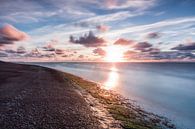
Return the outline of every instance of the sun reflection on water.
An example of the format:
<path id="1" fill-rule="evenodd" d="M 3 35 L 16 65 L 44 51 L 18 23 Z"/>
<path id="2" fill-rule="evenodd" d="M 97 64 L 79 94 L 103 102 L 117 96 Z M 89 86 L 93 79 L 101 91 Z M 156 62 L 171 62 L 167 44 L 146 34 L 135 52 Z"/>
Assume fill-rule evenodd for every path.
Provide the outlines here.
<path id="1" fill-rule="evenodd" d="M 113 67 L 110 68 L 110 71 L 108 75 L 108 78 L 104 84 L 104 88 L 108 90 L 114 89 L 117 85 L 119 77 L 117 70 L 117 68 L 113 66 Z"/>

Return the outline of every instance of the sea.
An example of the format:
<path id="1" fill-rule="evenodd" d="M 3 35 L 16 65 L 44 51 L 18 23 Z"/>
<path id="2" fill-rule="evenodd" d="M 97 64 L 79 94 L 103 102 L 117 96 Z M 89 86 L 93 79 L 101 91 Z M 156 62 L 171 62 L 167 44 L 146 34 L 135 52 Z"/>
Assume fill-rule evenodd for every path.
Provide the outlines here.
<path id="1" fill-rule="evenodd" d="M 180 129 L 195 129 L 195 63 L 190 62 L 182 62 L 178 63 L 168 62 L 161 62 L 159 63 L 155 62 L 151 63 L 147 62 L 135 63 L 129 62 L 117 63 L 95 62 L 48 62 L 40 63 L 36 62 L 31 64 L 34 64 L 51 68 L 70 73 L 81 77 L 87 80 L 94 81 L 100 84 L 104 88 L 108 90 L 112 90 L 117 93 L 128 99 L 135 101 L 137 105 L 141 107 L 145 110 L 168 118 Z"/>

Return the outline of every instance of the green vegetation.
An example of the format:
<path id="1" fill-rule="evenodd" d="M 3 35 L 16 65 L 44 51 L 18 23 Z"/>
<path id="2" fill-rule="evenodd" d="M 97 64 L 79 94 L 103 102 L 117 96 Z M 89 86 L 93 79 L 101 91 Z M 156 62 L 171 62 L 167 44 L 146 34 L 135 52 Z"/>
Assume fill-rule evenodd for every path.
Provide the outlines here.
<path id="1" fill-rule="evenodd" d="M 174 125 L 169 122 L 166 118 L 155 115 L 156 114 L 149 113 L 143 110 L 132 102 L 111 91 L 110 91 L 103 89 L 97 84 L 93 82 L 87 81 L 82 78 L 81 78 L 67 73 L 63 73 L 65 74 L 65 79 L 79 86 L 84 89 L 92 95 L 93 97 L 98 99 L 100 103 L 104 104 L 108 111 L 113 117 L 115 119 L 120 121 L 121 122 L 121 126 L 125 129 L 174 129 L 175 127 Z"/>

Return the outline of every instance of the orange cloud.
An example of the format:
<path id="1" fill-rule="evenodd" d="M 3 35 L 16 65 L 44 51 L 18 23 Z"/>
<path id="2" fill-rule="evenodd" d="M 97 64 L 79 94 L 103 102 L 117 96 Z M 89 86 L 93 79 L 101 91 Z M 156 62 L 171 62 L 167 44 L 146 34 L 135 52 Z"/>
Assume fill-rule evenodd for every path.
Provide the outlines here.
<path id="1" fill-rule="evenodd" d="M 132 40 L 128 40 L 123 38 L 120 38 L 116 41 L 115 41 L 114 45 L 131 45 L 135 43 L 136 42 Z"/>

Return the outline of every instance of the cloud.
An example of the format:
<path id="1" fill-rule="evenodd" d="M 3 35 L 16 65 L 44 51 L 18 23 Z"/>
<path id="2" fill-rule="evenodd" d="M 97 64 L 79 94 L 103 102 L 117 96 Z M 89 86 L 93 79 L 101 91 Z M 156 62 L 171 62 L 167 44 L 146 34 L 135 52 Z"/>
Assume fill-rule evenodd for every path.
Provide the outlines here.
<path id="1" fill-rule="evenodd" d="M 11 44 L 12 44 L 17 41 L 22 41 L 27 39 L 30 37 L 24 32 L 20 31 L 11 25 L 7 24 L 5 25 L 1 28 L 0 29 L 0 45 Z"/>
<path id="2" fill-rule="evenodd" d="M 1 52 L 0 53 L 0 57 L 8 57 L 8 54 Z"/>
<path id="3" fill-rule="evenodd" d="M 150 7 L 153 5 L 155 0 L 146 0 L 148 1 L 140 0 L 121 0 L 123 1 L 115 0 L 92 0 L 94 1 L 86 0 L 70 0 L 72 1 L 64 0 L 58 0 L 58 3 L 54 0 L 40 1 L 39 2 L 31 0 L 27 0 L 4 1 L 0 0 L 0 12 L 2 12 L 2 14 L 0 14 L 0 22 L 2 18 L 4 22 L 6 21 L 10 22 L 21 23 L 21 22 L 25 23 L 40 22 L 48 20 L 53 20 L 53 18 L 59 18 L 60 20 L 65 18 L 70 20 L 74 19 L 87 18 L 91 16 L 95 16 L 96 12 L 91 9 L 95 8 L 100 10 L 115 9 L 124 9 L 129 7 L 133 9 L 142 9 L 142 10 Z M 117 1 L 115 5 L 114 3 L 116 2 L 110 2 L 113 1 Z"/>
<path id="4" fill-rule="evenodd" d="M 30 54 L 31 56 L 40 57 L 42 55 L 40 51 L 38 50 L 40 49 L 34 48 L 36 49 L 31 50 Z"/>
<path id="5" fill-rule="evenodd" d="M 46 52 L 42 52 L 37 48 L 33 49 L 32 48 L 31 52 L 24 55 L 26 57 L 42 58 L 53 58 L 57 56 L 58 55 L 65 54 L 63 53 L 58 52 L 61 50 L 59 49 L 55 49 L 55 51 L 51 50 L 53 51 L 47 50 L 46 51 L 48 52 L 44 53 Z"/>
<path id="6" fill-rule="evenodd" d="M 5 52 L 8 53 L 12 54 L 17 53 L 17 51 L 10 49 L 6 49 Z"/>
<path id="7" fill-rule="evenodd" d="M 17 52 L 18 54 L 22 54 L 26 53 L 26 49 L 23 47 L 21 46 L 17 48 Z"/>
<path id="8" fill-rule="evenodd" d="M 103 25 L 100 25 L 96 26 L 97 30 L 99 30 L 101 32 L 105 32 L 109 30 L 111 28 L 109 26 Z"/>
<path id="9" fill-rule="evenodd" d="M 98 55 L 101 56 L 105 56 L 106 55 L 106 51 L 101 48 L 97 48 L 93 50 L 93 53 Z"/>
<path id="10" fill-rule="evenodd" d="M 182 50 L 180 51 L 185 50 L 195 50 L 195 42 L 190 42 L 192 43 L 184 44 L 180 44 L 177 46 L 172 48 L 172 50 Z"/>
<path id="11" fill-rule="evenodd" d="M 151 32 L 153 33 L 148 33 L 146 36 L 146 38 L 151 39 L 157 39 L 161 37 L 161 34 L 158 32 Z"/>
<path id="12" fill-rule="evenodd" d="M 115 41 L 114 45 L 131 45 L 135 43 L 136 42 L 132 40 L 128 40 L 123 38 L 119 38 L 119 39 Z"/>
<path id="13" fill-rule="evenodd" d="M 50 44 L 48 44 L 48 45 L 43 47 L 43 50 L 46 51 L 54 52 L 55 50 L 54 46 Z"/>
<path id="14" fill-rule="evenodd" d="M 57 55 L 61 55 L 65 53 L 65 51 L 61 49 L 56 49 L 55 52 Z"/>
<path id="15" fill-rule="evenodd" d="M 134 9 L 138 9 L 142 10 L 147 9 L 155 5 L 156 1 L 157 0 L 107 0 L 103 2 L 105 3 L 104 4 L 103 6 L 108 9 L 124 9 L 129 8 Z"/>
<path id="16" fill-rule="evenodd" d="M 9 0 L 5 1 L 6 0 L 1 0 L 0 3 L 0 12 L 3 12 L 0 15 L 0 21 L 7 22 L 13 22 L 18 23 L 25 22 L 29 21 L 27 22 L 37 21 L 37 17 L 35 16 L 40 15 L 36 12 L 41 9 L 39 5 L 34 3 L 36 3 L 36 2 L 21 0 L 17 0 L 13 1 Z M 4 20 L 1 20 L 2 19 Z"/>
<path id="17" fill-rule="evenodd" d="M 34 48 L 36 49 L 32 49 L 31 52 L 31 53 L 36 55 L 41 53 L 38 48 Z"/>
<path id="18" fill-rule="evenodd" d="M 46 53 L 48 54 L 43 54 L 42 57 L 45 57 L 50 58 L 55 57 L 55 54 L 53 53 Z"/>
<path id="19" fill-rule="evenodd" d="M 79 0 L 70 1 L 64 0 L 58 0 L 58 2 L 57 2 L 54 0 L 50 0 L 44 1 L 44 0 L 37 2 L 39 1 L 29 0 L 13 0 L 15 1 L 7 0 L 8 1 L 2 0 L 0 2 L 0 12 L 2 12 L 0 15 L 0 23 L 1 21 L 5 22 L 24 23 L 43 22 L 49 19 L 50 21 L 54 19 L 52 18 L 59 19 L 65 19 L 63 18 L 69 19 L 73 19 L 77 18 L 84 17 L 94 16 L 95 14 L 82 6 L 84 2 Z M 86 1 L 85 3 L 90 3 Z"/>
<path id="20" fill-rule="evenodd" d="M 92 31 L 88 32 L 90 33 L 83 35 L 85 36 L 82 36 L 77 39 L 71 35 L 69 41 L 72 43 L 84 45 L 86 47 L 92 47 L 105 46 L 106 41 L 102 38 L 100 38 L 94 35 Z"/>
<path id="21" fill-rule="evenodd" d="M 84 55 L 79 55 L 78 58 L 84 58 Z"/>
<path id="22" fill-rule="evenodd" d="M 160 49 L 156 48 L 150 48 L 146 51 L 153 55 L 158 54 L 160 53 Z"/>
<path id="23" fill-rule="evenodd" d="M 40 58 L 44 56 L 45 55 L 42 55 L 38 48 L 34 48 L 36 49 L 32 49 L 31 52 L 26 54 L 25 57 L 36 57 Z"/>
<path id="24" fill-rule="evenodd" d="M 151 55 L 150 53 L 150 57 L 152 57 L 154 59 L 169 59 L 167 60 L 176 59 L 195 59 L 195 55 L 190 52 L 186 52 L 176 51 L 166 51 L 162 52 L 157 53 L 159 54 Z"/>
<path id="25" fill-rule="evenodd" d="M 66 54 L 61 56 L 64 57 L 66 58 L 70 56 Z"/>
<path id="26" fill-rule="evenodd" d="M 195 55 L 190 52 L 182 51 L 183 52 L 179 51 L 164 51 L 162 52 L 156 49 L 156 52 L 155 53 L 149 52 L 137 52 L 130 50 L 126 51 L 124 54 L 124 58 L 127 60 L 180 60 L 180 61 L 182 60 L 195 59 Z"/>
<path id="27" fill-rule="evenodd" d="M 129 60 L 133 59 L 136 60 L 140 60 L 145 59 L 143 60 L 148 59 L 154 59 L 155 55 L 157 58 L 160 52 L 160 50 L 156 48 L 148 48 L 146 49 L 142 49 L 140 52 L 129 50 L 125 52 L 124 51 L 124 55 L 123 53 L 125 59 Z"/>
<path id="28" fill-rule="evenodd" d="M 101 22 L 101 24 L 114 21 L 119 21 L 124 20 L 128 18 L 137 16 L 142 14 L 144 13 L 133 13 L 129 11 L 118 11 L 120 12 L 106 14 L 102 15 L 99 15 L 92 17 L 81 20 L 75 23 L 75 25 L 81 26 L 84 27 L 88 27 L 92 25 L 92 26 L 96 26 L 100 24 Z"/>
<path id="29" fill-rule="evenodd" d="M 136 44 L 132 47 L 136 50 L 139 50 L 143 52 L 149 50 L 152 46 L 153 45 L 147 42 L 140 42 Z"/>
<path id="30" fill-rule="evenodd" d="M 195 20 L 195 17 L 182 17 L 180 18 L 170 19 L 157 22 L 150 24 L 140 25 L 127 27 L 120 29 L 110 31 L 103 35 L 119 35 L 129 33 L 133 33 L 146 31 L 150 30 L 151 31 L 155 29 L 164 29 L 166 27 L 170 27 L 172 26 L 178 28 L 178 25 L 182 25 L 181 26 L 185 25 L 189 25 L 194 24 Z"/>
<path id="31" fill-rule="evenodd" d="M 135 58 L 133 59 L 137 58 L 138 52 L 132 51 L 133 50 L 129 50 L 123 53 L 124 57 L 124 58 L 128 59 L 129 58 Z"/>

